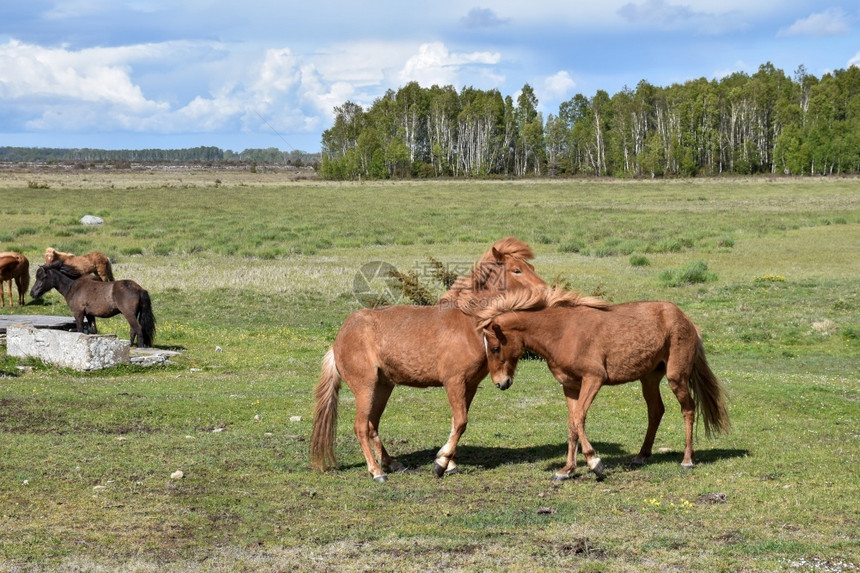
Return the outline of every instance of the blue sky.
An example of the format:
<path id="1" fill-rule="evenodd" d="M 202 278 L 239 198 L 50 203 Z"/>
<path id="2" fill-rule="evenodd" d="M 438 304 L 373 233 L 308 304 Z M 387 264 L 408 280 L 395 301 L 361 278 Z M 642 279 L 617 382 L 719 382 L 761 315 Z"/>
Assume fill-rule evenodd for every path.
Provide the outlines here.
<path id="1" fill-rule="evenodd" d="M 589 97 L 601 89 L 612 94 L 643 79 L 660 87 L 701 77 L 719 78 L 737 71 L 753 74 L 766 61 L 792 75 L 801 64 L 814 76 L 860 64 L 860 8 L 854 0 L 618 0 L 553 2 L 542 0 L 489 2 L 386 0 L 368 3 L 320 0 L 316 2 L 210 1 L 27 0 L 0 5 L 0 146 L 127 148 L 173 148 L 211 145 L 234 150 L 271 147 L 319 151 L 322 132 L 331 125 L 333 107 L 349 100 L 367 107 L 386 91 L 416 81 L 426 88 L 433 84 L 493 89 L 515 97 L 526 82 L 534 88 L 543 116 L 557 113 L 559 104 L 580 92 Z"/>

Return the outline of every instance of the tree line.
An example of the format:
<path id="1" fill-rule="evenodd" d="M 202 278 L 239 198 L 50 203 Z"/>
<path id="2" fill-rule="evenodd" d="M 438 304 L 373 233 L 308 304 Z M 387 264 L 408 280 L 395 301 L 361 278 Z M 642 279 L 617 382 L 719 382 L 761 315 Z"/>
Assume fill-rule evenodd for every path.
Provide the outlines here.
<path id="1" fill-rule="evenodd" d="M 741 174 L 831 175 L 860 173 L 860 69 L 854 66 L 815 77 L 800 65 L 791 78 L 768 62 L 751 75 L 739 71 L 720 79 L 698 79 L 662 88 L 642 80 L 633 90 L 626 87 L 612 96 L 600 89 L 592 98 L 579 94 L 559 105 L 557 113 L 542 117 L 534 91 L 527 83 L 515 101 L 495 90 L 433 86 L 425 89 L 413 82 L 379 97 L 368 109 L 349 101 L 334 109 L 334 125 L 323 133 L 320 175 L 333 179 L 422 177 L 551 176 L 593 176 L 642 177 Z"/>
<path id="2" fill-rule="evenodd" d="M 217 147 L 210 146 L 176 149 L 129 149 L 115 150 L 80 148 L 76 149 L 61 148 L 10 147 L 0 147 L 0 162 L 51 163 L 200 163 L 208 164 L 219 163 L 255 163 L 272 165 L 311 166 L 318 164 L 320 159 L 318 153 L 309 153 L 299 150 L 287 152 L 276 148 L 248 149 L 238 153 L 231 150 L 222 150 Z"/>

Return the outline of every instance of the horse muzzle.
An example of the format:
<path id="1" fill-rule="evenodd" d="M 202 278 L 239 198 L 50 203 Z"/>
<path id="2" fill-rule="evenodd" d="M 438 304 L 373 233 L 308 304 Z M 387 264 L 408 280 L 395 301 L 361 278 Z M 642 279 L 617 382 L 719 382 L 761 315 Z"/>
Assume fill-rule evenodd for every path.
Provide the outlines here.
<path id="1" fill-rule="evenodd" d="M 503 381 L 499 382 L 495 382 L 495 386 L 499 389 L 502 390 L 506 390 L 512 386 L 513 382 L 512 377 L 508 377 L 503 380 Z"/>

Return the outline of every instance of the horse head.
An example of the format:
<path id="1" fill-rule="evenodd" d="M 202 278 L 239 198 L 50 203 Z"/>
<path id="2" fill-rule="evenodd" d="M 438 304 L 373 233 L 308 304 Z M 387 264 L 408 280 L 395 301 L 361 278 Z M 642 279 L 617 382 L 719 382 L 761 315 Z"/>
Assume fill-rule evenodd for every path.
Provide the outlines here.
<path id="1" fill-rule="evenodd" d="M 498 240 L 475 264 L 470 274 L 459 278 L 445 295 L 439 301 L 444 303 L 465 304 L 472 304 L 476 298 L 492 297 L 507 291 L 530 290 L 547 287 L 547 283 L 538 275 L 528 260 L 535 257 L 532 249 L 524 242 L 513 237 Z"/>
<path id="2" fill-rule="evenodd" d="M 39 266 L 36 272 L 35 282 L 30 293 L 31 298 L 39 298 L 53 288 L 57 288 L 57 290 L 63 292 L 64 285 L 70 284 L 74 280 L 80 277 L 80 273 L 74 268 L 64 264 L 62 261 L 56 260 L 56 261 Z"/>
<path id="3" fill-rule="evenodd" d="M 490 377 L 498 389 L 505 390 L 511 387 L 518 362 L 524 350 L 523 342 L 515 332 L 505 332 L 496 318 L 485 325 L 482 330 Z"/>

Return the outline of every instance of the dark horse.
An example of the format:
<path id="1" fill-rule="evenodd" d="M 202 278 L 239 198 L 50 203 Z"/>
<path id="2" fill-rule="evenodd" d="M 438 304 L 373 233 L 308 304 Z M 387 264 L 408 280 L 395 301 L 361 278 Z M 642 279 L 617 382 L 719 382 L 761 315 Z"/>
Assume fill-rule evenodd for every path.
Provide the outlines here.
<path id="1" fill-rule="evenodd" d="M 54 287 L 62 295 L 75 317 L 78 332 L 84 332 L 84 317 L 87 321 L 89 334 L 97 333 L 95 317 L 109 318 L 122 313 L 130 325 L 130 341 L 133 346 L 137 342 L 140 347 L 151 347 L 154 340 L 156 325 L 148 292 L 135 282 L 130 280 L 103 282 L 91 275 L 82 276 L 73 268 L 58 261 L 38 267 L 36 274 L 36 279 L 30 293 L 32 298 L 39 298 Z"/>

